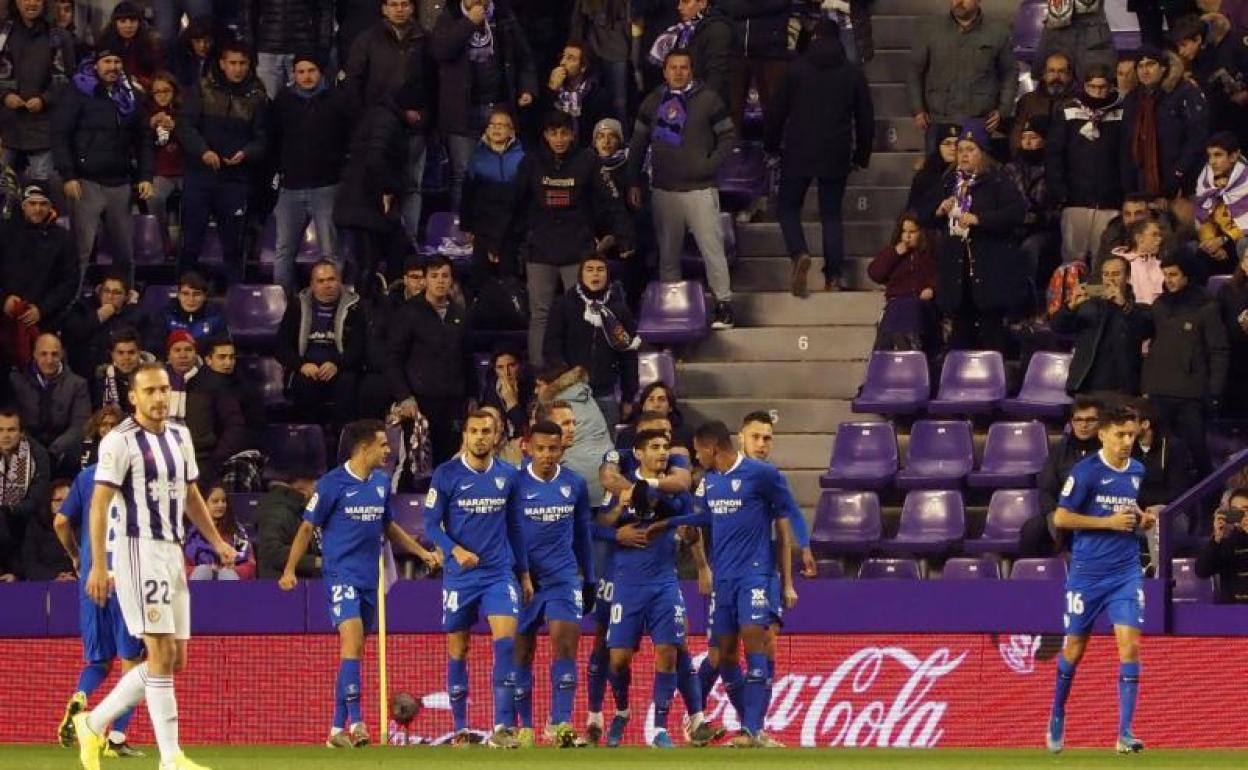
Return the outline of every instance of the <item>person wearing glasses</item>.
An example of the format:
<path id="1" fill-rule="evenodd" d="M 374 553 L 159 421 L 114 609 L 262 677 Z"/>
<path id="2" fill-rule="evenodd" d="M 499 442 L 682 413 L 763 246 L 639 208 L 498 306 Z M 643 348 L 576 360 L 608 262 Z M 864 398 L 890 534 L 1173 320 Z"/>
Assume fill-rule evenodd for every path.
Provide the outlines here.
<path id="1" fill-rule="evenodd" d="M 1063 546 L 1053 520 L 1062 487 L 1075 464 L 1099 450 L 1102 445 L 1098 436 L 1100 403 L 1091 397 L 1081 394 L 1074 402 L 1068 427 L 1057 445 L 1049 453 L 1038 480 L 1040 504 L 1038 515 L 1024 523 L 1020 533 L 1020 558 L 1043 558 L 1057 555 Z"/>
<path id="2" fill-rule="evenodd" d="M 91 295 L 80 297 L 69 309 L 62 324 L 62 333 L 68 355 L 68 363 L 71 369 L 82 376 L 90 378 L 98 367 L 109 363 L 113 335 L 116 330 L 129 327 L 144 335 L 146 319 L 139 307 L 125 271 L 119 268 L 111 268 L 104 276 Z"/>

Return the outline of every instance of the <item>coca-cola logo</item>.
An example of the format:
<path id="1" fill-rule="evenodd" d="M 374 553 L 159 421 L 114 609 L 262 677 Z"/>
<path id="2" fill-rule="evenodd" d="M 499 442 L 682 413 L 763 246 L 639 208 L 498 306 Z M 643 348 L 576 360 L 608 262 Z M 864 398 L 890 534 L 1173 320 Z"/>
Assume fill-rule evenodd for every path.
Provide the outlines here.
<path id="1" fill-rule="evenodd" d="M 1041 645 L 1042 637 L 1038 635 L 1014 634 L 1000 640 L 997 645 L 1000 656 L 1008 668 L 1018 674 L 1029 674 L 1035 671 L 1036 657 Z"/>

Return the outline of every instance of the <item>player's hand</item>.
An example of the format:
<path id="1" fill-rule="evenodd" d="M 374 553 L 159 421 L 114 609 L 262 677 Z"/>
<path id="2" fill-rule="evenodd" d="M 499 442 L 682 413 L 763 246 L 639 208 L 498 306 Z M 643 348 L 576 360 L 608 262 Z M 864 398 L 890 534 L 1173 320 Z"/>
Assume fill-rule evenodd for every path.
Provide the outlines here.
<path id="1" fill-rule="evenodd" d="M 699 594 L 703 596 L 710 596 L 713 589 L 713 574 L 709 568 L 707 569 L 699 570 L 697 574 L 697 585 Z"/>
<path id="2" fill-rule="evenodd" d="M 110 579 L 105 567 L 100 564 L 94 564 L 87 578 L 86 589 L 88 596 L 98 605 L 102 607 L 106 605 L 110 594 Z"/>
<path id="3" fill-rule="evenodd" d="M 233 546 L 221 539 L 218 543 L 214 544 L 214 549 L 221 565 L 231 566 L 235 564 L 238 557 L 238 553 Z"/>
<path id="4" fill-rule="evenodd" d="M 1145 531 L 1151 530 L 1158 522 L 1161 514 L 1165 507 L 1162 505 L 1153 505 L 1144 510 L 1140 519 L 1140 528 Z"/>
<path id="5" fill-rule="evenodd" d="M 640 548 L 645 548 L 649 541 L 647 531 L 634 524 L 629 524 L 616 529 L 616 540 L 617 544 L 627 547 Z"/>
<path id="6" fill-rule="evenodd" d="M 442 556 L 437 550 L 431 551 L 422 548 L 417 555 L 430 570 L 439 570 L 442 566 Z"/>
<path id="7" fill-rule="evenodd" d="M 479 563 L 479 557 L 474 553 L 460 546 L 455 546 L 451 555 L 464 570 L 475 568 Z"/>
<path id="8" fill-rule="evenodd" d="M 298 580 L 295 574 L 290 572 L 284 572 L 278 582 L 279 587 L 284 591 L 288 591 L 292 590 L 296 587 Z"/>
<path id="9" fill-rule="evenodd" d="M 1138 509 L 1127 508 L 1123 508 L 1110 515 L 1107 519 L 1108 529 L 1115 531 L 1128 532 L 1133 532 L 1136 528 L 1139 518 Z"/>
<path id="10" fill-rule="evenodd" d="M 532 601 L 535 591 L 530 575 L 526 572 L 520 576 L 520 580 L 523 604 L 527 605 Z"/>
<path id="11" fill-rule="evenodd" d="M 791 610 L 797 605 L 799 597 L 795 588 L 791 584 L 784 587 L 783 592 L 783 602 L 786 609 Z"/>
<path id="12" fill-rule="evenodd" d="M 1214 543 L 1221 543 L 1226 536 L 1228 525 L 1226 514 L 1224 511 L 1217 511 L 1214 516 L 1213 523 L 1213 530 L 1212 535 Z"/>
<path id="13" fill-rule="evenodd" d="M 818 574 L 818 569 L 812 549 L 808 547 L 801 549 L 802 566 L 801 575 L 807 578 L 815 578 Z"/>

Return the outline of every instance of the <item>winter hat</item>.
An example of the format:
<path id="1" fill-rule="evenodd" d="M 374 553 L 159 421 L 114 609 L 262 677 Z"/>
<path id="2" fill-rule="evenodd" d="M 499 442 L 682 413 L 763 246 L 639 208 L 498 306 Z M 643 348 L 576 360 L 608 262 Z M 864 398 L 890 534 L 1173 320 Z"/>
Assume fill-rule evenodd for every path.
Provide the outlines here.
<path id="1" fill-rule="evenodd" d="M 606 118 L 597 122 L 594 127 L 592 134 L 594 136 L 601 132 L 609 132 L 615 134 L 622 144 L 624 138 L 623 129 L 620 121 L 614 118 Z"/>
<path id="2" fill-rule="evenodd" d="M 128 0 L 123 0 L 123 2 L 118 3 L 111 14 L 111 21 L 134 19 L 132 20 L 143 20 L 143 13 L 139 6 L 135 3 Z"/>
<path id="3" fill-rule="evenodd" d="M 110 45 L 105 41 L 98 46 L 94 54 L 94 62 L 98 62 L 105 58 L 111 57 L 122 58 L 122 52 L 115 47 Z"/>
<path id="4" fill-rule="evenodd" d="M 1037 134 L 1042 138 L 1046 138 L 1050 122 L 1047 116 L 1042 115 L 1029 118 L 1023 123 L 1020 133 L 1024 133 L 1029 131 Z"/>
<path id="5" fill-rule="evenodd" d="M 305 61 L 313 64 L 322 71 L 326 68 L 322 57 L 313 51 L 309 50 L 308 51 L 295 52 L 292 63 L 292 69 L 300 63 Z"/>
<path id="6" fill-rule="evenodd" d="M 51 203 L 50 199 L 47 195 L 43 188 L 37 185 L 29 185 L 22 190 L 22 202 L 36 202 Z"/>
<path id="7" fill-rule="evenodd" d="M 961 127 L 955 123 L 943 123 L 938 124 L 934 127 L 935 135 L 937 144 L 948 138 L 958 138 L 961 132 Z"/>
<path id="8" fill-rule="evenodd" d="M 166 350 L 170 350 L 174 345 L 180 342 L 187 342 L 194 346 L 195 342 L 192 334 L 184 329 L 176 329 L 170 332 L 165 341 L 165 346 Z"/>
<path id="9" fill-rule="evenodd" d="M 980 118 L 970 118 L 963 124 L 959 136 L 959 141 L 969 141 L 975 144 L 981 151 L 988 152 L 990 148 L 990 138 L 989 131 L 984 120 Z"/>

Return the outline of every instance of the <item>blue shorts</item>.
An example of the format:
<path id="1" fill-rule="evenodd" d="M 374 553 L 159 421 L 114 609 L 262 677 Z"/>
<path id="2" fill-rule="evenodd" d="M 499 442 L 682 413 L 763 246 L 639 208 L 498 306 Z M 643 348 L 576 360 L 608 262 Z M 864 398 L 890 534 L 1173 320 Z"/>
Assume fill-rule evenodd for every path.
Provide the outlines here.
<path id="1" fill-rule="evenodd" d="M 771 576 L 758 575 L 714 581 L 709 614 L 712 639 L 724 634 L 737 634 L 743 626 L 754 625 L 765 627 L 780 621 L 779 596 L 779 580 Z"/>
<path id="2" fill-rule="evenodd" d="M 614 582 L 609 579 L 598 579 L 595 602 L 592 614 L 595 623 L 599 628 L 606 629 L 610 626 L 611 607 L 614 600 L 615 588 Z"/>
<path id="3" fill-rule="evenodd" d="M 377 586 L 365 588 L 349 584 L 338 584 L 326 582 L 325 585 L 329 600 L 331 620 L 335 627 L 346 621 L 356 619 L 361 620 L 365 632 L 374 631 L 376 627 L 377 613 Z"/>
<path id="4" fill-rule="evenodd" d="M 1108 613 L 1112 625 L 1140 628 L 1144 621 L 1144 596 L 1141 572 L 1137 569 L 1127 573 L 1091 579 L 1074 575 L 1067 581 L 1064 612 L 1065 631 L 1068 635 L 1083 636 L 1090 634 L 1095 620 L 1103 611 Z"/>
<path id="5" fill-rule="evenodd" d="M 485 617 L 498 616 L 520 617 L 521 594 L 518 583 L 514 576 L 509 573 L 484 582 L 450 587 L 444 586 L 442 594 L 443 604 L 442 626 L 445 632 L 455 632 L 469 629 L 483 613 Z"/>
<path id="6" fill-rule="evenodd" d="M 532 600 L 522 609 L 518 626 L 518 632 L 525 635 L 537 632 L 544 622 L 559 621 L 580 622 L 583 614 L 583 599 L 579 582 L 576 578 L 571 582 L 564 582 L 541 586 L 536 592 Z"/>
<path id="7" fill-rule="evenodd" d="M 783 625 L 783 616 L 784 606 L 780 575 L 777 573 L 772 576 L 769 582 L 769 594 L 771 605 L 774 611 L 774 618 L 773 622 L 777 625 Z M 713 623 L 707 622 L 707 641 L 709 649 L 718 647 L 718 637 Z M 712 599 L 712 615 L 714 605 Z"/>
<path id="8" fill-rule="evenodd" d="M 142 656 L 145 646 L 143 640 L 131 635 L 127 628 L 115 593 L 110 595 L 107 604 L 101 608 L 80 589 L 79 596 L 80 610 L 79 614 L 80 630 L 83 645 L 84 659 L 87 663 L 100 663 L 109 662 L 118 657 L 125 660 L 136 660 Z"/>
<path id="9" fill-rule="evenodd" d="M 679 584 L 673 582 L 655 585 L 637 586 L 615 584 L 615 600 L 611 605 L 607 637 L 607 647 L 611 649 L 623 648 L 634 649 L 638 646 L 641 634 L 646 632 L 655 645 L 684 645 L 686 632 L 685 626 L 686 610 Z"/>

